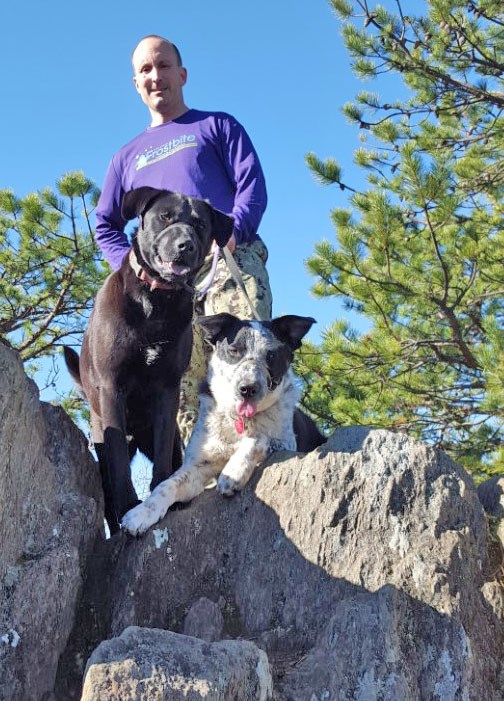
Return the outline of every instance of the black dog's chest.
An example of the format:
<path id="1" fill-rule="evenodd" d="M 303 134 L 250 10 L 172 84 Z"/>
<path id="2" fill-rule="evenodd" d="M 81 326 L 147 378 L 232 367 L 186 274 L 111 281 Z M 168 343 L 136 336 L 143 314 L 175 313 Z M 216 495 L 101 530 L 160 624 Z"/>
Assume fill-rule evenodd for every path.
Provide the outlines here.
<path id="1" fill-rule="evenodd" d="M 134 357 L 122 368 L 117 381 L 117 385 L 124 398 L 127 424 L 130 433 L 135 433 L 135 427 L 141 428 L 153 425 L 156 413 L 161 410 L 159 400 L 162 396 L 165 388 L 177 386 L 190 358 L 189 352 L 185 357 L 179 352 L 174 357 L 173 348 L 156 344 L 139 347 Z"/>
<path id="2" fill-rule="evenodd" d="M 128 356 L 135 365 L 148 368 L 173 359 L 186 349 L 180 347 L 190 329 L 192 317 L 192 302 L 191 298 L 174 299 L 173 295 L 159 293 L 153 296 L 155 303 L 148 309 L 149 313 L 145 314 L 144 303 L 130 299 L 125 309 L 123 332 L 124 344 L 128 346 Z M 150 305 L 152 300 L 147 300 Z"/>
<path id="3" fill-rule="evenodd" d="M 119 384 L 142 389 L 146 384 L 160 386 L 171 384 L 172 378 L 179 378 L 180 374 L 184 372 L 189 361 L 192 335 L 189 327 L 185 329 L 180 329 L 176 338 L 166 330 L 162 333 L 135 334 L 135 341 L 130 342 L 130 352 L 121 365 L 118 380 Z"/>

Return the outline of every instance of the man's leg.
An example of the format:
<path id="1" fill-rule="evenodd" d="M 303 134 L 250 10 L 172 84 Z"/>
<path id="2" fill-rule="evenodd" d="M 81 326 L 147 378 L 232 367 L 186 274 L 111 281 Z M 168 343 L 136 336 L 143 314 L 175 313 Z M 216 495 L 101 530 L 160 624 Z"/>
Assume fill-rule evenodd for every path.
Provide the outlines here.
<path id="1" fill-rule="evenodd" d="M 268 254 L 265 246 L 262 241 L 254 241 L 254 242 L 237 246 L 233 255 L 240 271 L 248 294 L 262 320 L 271 319 L 272 309 L 272 298 L 266 264 Z M 204 313 L 208 315 L 227 312 L 239 317 L 253 319 L 253 314 L 248 302 L 243 293 L 231 275 L 224 258 L 222 256 L 218 263 L 216 276 L 214 283 L 208 292 L 204 301 Z"/>
<path id="2" fill-rule="evenodd" d="M 198 416 L 198 392 L 200 384 L 206 375 L 211 348 L 204 341 L 199 324 L 193 324 L 193 349 L 189 368 L 182 378 L 180 404 L 177 420 L 183 442 L 186 446 Z M 262 319 L 270 319 L 272 311 L 272 297 L 269 282 L 269 277 L 265 266 L 268 256 L 266 247 L 260 240 L 248 244 L 243 244 L 236 247 L 233 255 L 241 272 L 248 295 Z M 197 303 L 195 310 L 195 316 L 202 314 L 209 315 L 226 312 L 242 318 L 254 318 L 247 299 L 232 277 L 223 256 L 218 261 L 217 269 L 213 284 L 203 300 Z M 211 261 L 211 255 L 200 274 L 200 279 L 206 275 Z"/>

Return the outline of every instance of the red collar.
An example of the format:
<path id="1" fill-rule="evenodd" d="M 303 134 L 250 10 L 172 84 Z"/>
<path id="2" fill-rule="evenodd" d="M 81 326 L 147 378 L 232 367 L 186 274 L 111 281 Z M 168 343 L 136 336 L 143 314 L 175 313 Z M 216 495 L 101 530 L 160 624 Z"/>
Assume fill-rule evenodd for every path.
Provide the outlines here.
<path id="1" fill-rule="evenodd" d="M 156 289 L 169 290 L 173 290 L 175 285 L 168 283 L 156 278 L 151 278 L 147 273 L 140 265 L 133 249 L 131 249 L 129 256 L 129 262 L 138 279 L 139 279 L 150 287 L 151 291 Z"/>

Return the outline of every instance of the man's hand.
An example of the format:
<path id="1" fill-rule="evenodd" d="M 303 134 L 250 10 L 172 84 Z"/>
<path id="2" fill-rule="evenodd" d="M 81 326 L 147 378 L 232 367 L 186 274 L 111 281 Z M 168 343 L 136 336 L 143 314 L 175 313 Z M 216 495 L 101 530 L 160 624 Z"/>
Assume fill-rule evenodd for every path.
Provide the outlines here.
<path id="1" fill-rule="evenodd" d="M 232 234 L 226 246 L 229 250 L 232 254 L 233 253 L 236 247 L 236 240 L 234 234 Z M 212 254 L 218 246 L 216 242 L 214 241 L 213 241 L 211 250 Z"/>

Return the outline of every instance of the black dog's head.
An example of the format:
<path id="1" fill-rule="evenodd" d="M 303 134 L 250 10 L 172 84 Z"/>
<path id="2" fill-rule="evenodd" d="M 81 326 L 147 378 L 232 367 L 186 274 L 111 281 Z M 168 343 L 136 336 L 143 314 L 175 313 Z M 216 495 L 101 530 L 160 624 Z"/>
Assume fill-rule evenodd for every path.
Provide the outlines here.
<path id="1" fill-rule="evenodd" d="M 170 283 L 191 283 L 210 249 L 211 241 L 215 240 L 220 247 L 226 245 L 232 233 L 234 223 L 231 217 L 213 208 L 208 202 L 168 191 L 149 187 L 141 187 L 127 192 L 122 201 L 122 216 L 128 220 L 139 217 L 140 223 L 134 238 L 134 249 L 140 264 L 152 275 Z"/>

